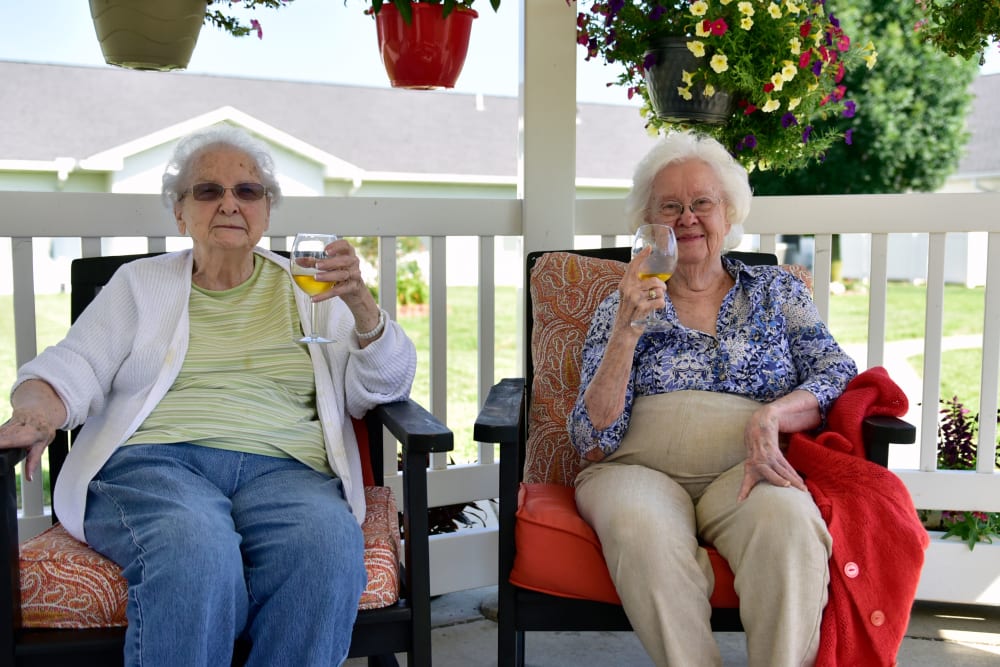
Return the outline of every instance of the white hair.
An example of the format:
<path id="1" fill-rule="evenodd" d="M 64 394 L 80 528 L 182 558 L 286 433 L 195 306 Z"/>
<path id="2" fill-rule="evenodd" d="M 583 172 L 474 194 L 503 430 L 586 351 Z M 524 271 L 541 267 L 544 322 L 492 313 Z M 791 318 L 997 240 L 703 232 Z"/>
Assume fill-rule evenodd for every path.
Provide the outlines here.
<path id="1" fill-rule="evenodd" d="M 708 136 L 685 132 L 671 132 L 655 144 L 636 166 L 633 177 L 633 185 L 625 200 L 625 215 L 631 233 L 640 226 L 649 222 L 650 202 L 653 181 L 660 172 L 669 165 L 690 160 L 700 160 L 709 166 L 715 173 L 719 180 L 726 209 L 725 214 L 731 228 L 723 242 L 723 251 L 732 250 L 740 244 L 744 232 L 743 224 L 749 212 L 752 195 L 747 172 L 718 141 Z"/>
<path id="2" fill-rule="evenodd" d="M 232 148 L 244 153 L 255 163 L 262 183 L 266 188 L 272 205 L 277 206 L 283 197 L 275 173 L 274 162 L 266 145 L 243 130 L 230 124 L 219 124 L 198 130 L 181 139 L 177 144 L 162 177 L 161 197 L 165 205 L 170 208 L 179 201 L 190 184 L 190 170 L 199 157 L 209 150 L 222 147 Z"/>

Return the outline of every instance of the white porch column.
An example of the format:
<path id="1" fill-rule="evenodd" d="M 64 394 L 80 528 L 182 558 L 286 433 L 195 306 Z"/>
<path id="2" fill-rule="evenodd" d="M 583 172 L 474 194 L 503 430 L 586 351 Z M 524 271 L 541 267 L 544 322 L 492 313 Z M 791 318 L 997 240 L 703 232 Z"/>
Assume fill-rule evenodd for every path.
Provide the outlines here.
<path id="1" fill-rule="evenodd" d="M 573 247 L 575 191 L 576 85 L 575 57 L 576 7 L 560 0 L 521 0 L 520 54 L 521 58 L 519 93 L 521 112 L 519 121 L 518 194 L 523 202 L 523 218 L 524 252 Z"/>

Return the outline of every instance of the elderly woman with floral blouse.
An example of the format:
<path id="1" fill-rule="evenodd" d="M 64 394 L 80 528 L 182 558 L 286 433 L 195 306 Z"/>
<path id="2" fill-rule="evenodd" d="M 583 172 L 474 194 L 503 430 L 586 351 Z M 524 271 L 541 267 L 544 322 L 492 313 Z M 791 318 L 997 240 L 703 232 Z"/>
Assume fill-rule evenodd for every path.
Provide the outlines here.
<path id="1" fill-rule="evenodd" d="M 589 465 L 577 476 L 576 495 L 579 511 L 599 535 L 609 570 L 630 621 L 656 665 L 721 665 L 721 659 L 709 625 L 713 574 L 699 541 L 712 543 L 733 569 L 752 667 L 796 667 L 814 662 L 829 578 L 830 534 L 801 477 L 784 458 L 783 447 L 787 434 L 820 426 L 828 408 L 857 373 L 856 366 L 831 337 L 802 282 L 777 266 L 749 266 L 724 254 L 739 243 L 752 196 L 746 173 L 716 140 L 678 132 L 664 138 L 638 164 L 626 206 L 633 229 L 649 223 L 673 226 L 678 243 L 678 269 L 668 281 L 638 275 L 643 254 L 629 264 L 617 291 L 599 305 L 584 346 L 580 395 L 567 423 L 572 441 Z M 644 331 L 631 324 L 655 310 L 672 325 L 667 331 Z"/>

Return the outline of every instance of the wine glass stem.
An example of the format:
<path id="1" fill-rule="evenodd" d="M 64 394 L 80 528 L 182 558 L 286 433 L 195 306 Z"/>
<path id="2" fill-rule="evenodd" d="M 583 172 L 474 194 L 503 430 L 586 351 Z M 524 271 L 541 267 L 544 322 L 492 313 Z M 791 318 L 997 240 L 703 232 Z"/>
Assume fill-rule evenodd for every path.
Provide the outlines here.
<path id="1" fill-rule="evenodd" d="M 310 336 L 313 338 L 317 338 L 319 336 L 317 326 L 317 304 L 314 300 L 311 304 L 311 332 Z"/>

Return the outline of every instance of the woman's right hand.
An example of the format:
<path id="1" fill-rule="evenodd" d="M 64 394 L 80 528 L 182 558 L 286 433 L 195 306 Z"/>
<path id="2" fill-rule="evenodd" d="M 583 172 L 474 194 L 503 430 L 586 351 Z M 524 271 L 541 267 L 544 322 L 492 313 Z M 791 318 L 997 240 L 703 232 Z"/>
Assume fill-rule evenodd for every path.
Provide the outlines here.
<path id="1" fill-rule="evenodd" d="M 11 449 L 18 448 L 29 449 L 24 468 L 27 480 L 32 482 L 35 472 L 39 469 L 43 450 L 53 441 L 57 429 L 65 420 L 65 409 L 61 400 L 49 384 L 40 380 L 29 380 L 18 387 L 11 399 L 13 409 L 10 419 L 0 426 L 0 449 Z"/>
<path id="2" fill-rule="evenodd" d="M 620 303 L 616 321 L 616 330 L 621 326 L 630 328 L 636 333 L 636 340 L 642 332 L 641 330 L 631 326 L 631 322 L 644 319 L 651 313 L 665 307 L 666 285 L 664 281 L 654 276 L 645 278 L 640 278 L 640 268 L 652 251 L 652 247 L 645 247 L 632 260 L 626 267 L 626 271 L 619 284 Z"/>

